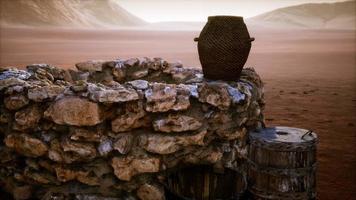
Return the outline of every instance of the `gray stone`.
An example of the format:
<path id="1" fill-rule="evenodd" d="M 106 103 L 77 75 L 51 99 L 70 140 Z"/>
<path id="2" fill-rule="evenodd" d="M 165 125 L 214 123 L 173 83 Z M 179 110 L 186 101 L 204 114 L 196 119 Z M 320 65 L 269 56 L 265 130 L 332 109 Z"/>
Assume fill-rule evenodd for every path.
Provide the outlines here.
<path id="1" fill-rule="evenodd" d="M 89 84 L 88 86 L 89 98 L 94 101 L 99 102 L 106 103 L 110 103 L 121 102 L 119 103 L 136 100 L 139 98 L 137 93 L 134 89 L 126 88 L 120 85 L 115 87 L 110 88 L 93 84 Z"/>
<path id="2" fill-rule="evenodd" d="M 148 81 L 144 80 L 136 80 L 128 82 L 128 84 L 132 85 L 135 89 L 144 90 L 148 88 Z"/>

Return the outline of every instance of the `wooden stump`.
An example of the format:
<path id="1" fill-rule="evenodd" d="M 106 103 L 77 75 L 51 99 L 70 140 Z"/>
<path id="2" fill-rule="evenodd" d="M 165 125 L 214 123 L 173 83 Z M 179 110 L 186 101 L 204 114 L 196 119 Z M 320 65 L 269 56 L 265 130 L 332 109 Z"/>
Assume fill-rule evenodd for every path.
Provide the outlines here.
<path id="1" fill-rule="evenodd" d="M 242 196 L 246 189 L 246 182 L 244 176 L 237 172 L 229 169 L 225 169 L 224 172 L 215 172 L 211 166 L 200 165 L 181 169 L 176 171 L 168 176 L 167 184 L 168 190 L 173 194 L 167 199 L 174 200 L 194 200 L 205 200 L 228 199 L 241 199 L 238 197 Z"/>
<path id="2" fill-rule="evenodd" d="M 287 127 L 275 127 L 273 128 L 266 128 L 259 131 L 250 133 L 249 158 L 249 168 L 248 173 L 249 191 L 254 199 L 290 199 L 295 200 L 304 199 L 314 199 L 316 195 L 316 151 L 317 135 L 309 131 L 302 129 Z"/>

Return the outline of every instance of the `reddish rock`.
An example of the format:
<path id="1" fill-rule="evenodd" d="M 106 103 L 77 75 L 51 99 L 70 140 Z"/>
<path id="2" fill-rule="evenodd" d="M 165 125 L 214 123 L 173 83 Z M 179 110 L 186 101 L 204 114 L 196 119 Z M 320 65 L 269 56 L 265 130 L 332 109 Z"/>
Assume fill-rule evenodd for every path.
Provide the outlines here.
<path id="1" fill-rule="evenodd" d="M 22 109 L 15 113 L 15 123 L 16 121 L 14 128 L 17 130 L 24 130 L 29 128 L 33 128 L 38 125 L 39 122 L 42 116 L 42 112 L 37 105 L 32 105 Z"/>
<path id="2" fill-rule="evenodd" d="M 29 101 L 27 97 L 21 94 L 15 94 L 17 95 L 12 95 L 5 98 L 4 101 L 5 107 L 10 110 L 17 110 L 25 106 L 29 103 Z"/>
<path id="3" fill-rule="evenodd" d="M 82 98 L 76 97 L 66 97 L 55 102 L 46 110 L 45 115 L 48 118 L 54 121 L 55 123 L 63 125 L 88 126 L 92 126 L 101 123 L 104 119 L 104 114 L 98 104 Z"/>
<path id="4" fill-rule="evenodd" d="M 192 117 L 183 115 L 174 115 L 172 114 L 168 116 L 168 117 L 157 120 L 153 122 L 153 126 L 155 131 L 165 132 L 169 133 L 170 132 L 176 132 L 193 131 L 199 129 L 202 125 L 203 124 L 196 119 Z"/>
<path id="5" fill-rule="evenodd" d="M 160 168 L 160 160 L 159 158 L 151 157 L 142 158 L 138 157 L 138 158 L 131 156 L 128 156 L 124 157 L 114 157 L 112 160 L 111 164 L 114 170 L 115 175 L 121 180 L 128 181 L 130 181 L 132 177 L 138 174 L 145 173 L 151 173 L 158 172 Z"/>
<path id="6" fill-rule="evenodd" d="M 165 200 L 165 198 L 164 189 L 161 187 L 157 185 L 146 183 L 142 185 L 141 185 L 137 191 L 137 196 L 142 200 Z"/>
<path id="7" fill-rule="evenodd" d="M 7 147 L 15 149 L 17 152 L 23 155 L 30 157 L 38 157 L 43 155 L 47 153 L 48 149 L 47 145 L 40 140 L 29 135 L 25 134 L 18 134 L 20 135 L 15 134 L 11 134 L 6 137 L 4 141 Z"/>

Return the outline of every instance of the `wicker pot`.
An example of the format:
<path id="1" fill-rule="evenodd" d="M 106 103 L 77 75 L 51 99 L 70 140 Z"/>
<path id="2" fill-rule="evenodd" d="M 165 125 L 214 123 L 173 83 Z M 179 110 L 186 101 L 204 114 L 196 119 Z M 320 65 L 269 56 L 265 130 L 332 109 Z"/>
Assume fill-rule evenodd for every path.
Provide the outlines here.
<path id="1" fill-rule="evenodd" d="M 199 38 L 195 38 L 195 41 L 198 41 L 198 48 L 199 56 L 205 78 L 209 79 L 230 81 L 231 80 L 238 81 L 242 69 L 247 60 L 250 50 L 252 41 L 255 39 L 251 38 L 242 17 L 232 16 L 210 16 L 207 23 L 201 32 Z"/>

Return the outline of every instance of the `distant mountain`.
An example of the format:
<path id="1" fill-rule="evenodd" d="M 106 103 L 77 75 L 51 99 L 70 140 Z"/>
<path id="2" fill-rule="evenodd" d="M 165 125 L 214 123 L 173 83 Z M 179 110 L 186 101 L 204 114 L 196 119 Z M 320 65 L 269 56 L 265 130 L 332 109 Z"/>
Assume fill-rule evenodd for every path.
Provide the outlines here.
<path id="1" fill-rule="evenodd" d="M 305 28 L 328 29 L 356 29 L 356 1 L 345 1 L 347 2 L 329 3 L 319 3 L 305 4 L 294 6 L 282 8 L 253 17 L 246 20 L 248 25 L 254 25 L 267 27 L 284 28 Z"/>
<path id="2" fill-rule="evenodd" d="M 80 27 L 95 27 L 132 26 L 145 24 L 145 22 L 131 14 L 121 7 L 113 0 L 0 0 L 0 23 L 3 25 L 14 25 L 37 26 L 49 26 Z"/>

